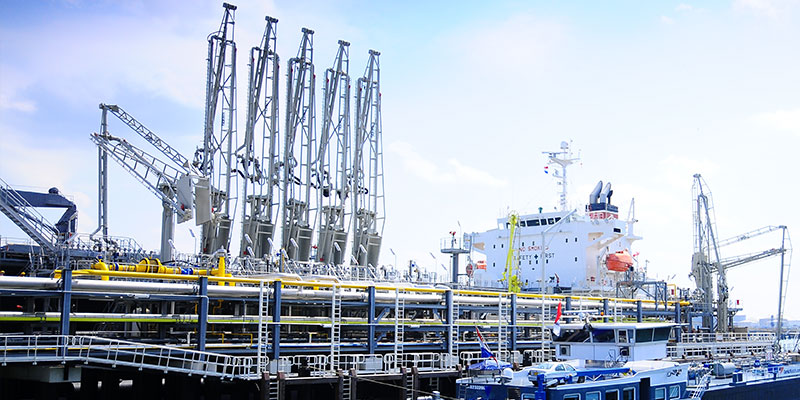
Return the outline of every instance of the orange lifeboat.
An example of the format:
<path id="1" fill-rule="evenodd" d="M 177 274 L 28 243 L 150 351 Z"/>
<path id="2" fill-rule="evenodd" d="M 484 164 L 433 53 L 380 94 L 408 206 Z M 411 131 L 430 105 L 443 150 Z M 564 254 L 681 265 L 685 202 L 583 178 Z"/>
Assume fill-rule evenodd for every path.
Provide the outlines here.
<path id="1" fill-rule="evenodd" d="M 606 265 L 608 270 L 618 272 L 623 272 L 628 271 L 631 266 L 633 266 L 633 261 L 632 257 L 627 250 L 623 250 L 612 254 L 609 254 L 606 259 Z"/>

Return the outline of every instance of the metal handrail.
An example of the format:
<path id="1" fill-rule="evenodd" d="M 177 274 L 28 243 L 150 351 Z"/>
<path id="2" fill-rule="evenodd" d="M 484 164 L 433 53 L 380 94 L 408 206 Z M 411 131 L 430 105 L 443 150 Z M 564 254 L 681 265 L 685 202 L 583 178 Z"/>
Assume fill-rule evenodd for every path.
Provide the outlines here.
<path id="1" fill-rule="evenodd" d="M 75 361 L 87 364 L 91 363 L 133 367 L 140 369 L 150 369 L 171 372 L 185 373 L 189 375 L 213 376 L 231 379 L 255 379 L 259 377 L 257 366 L 252 357 L 243 357 L 186 349 L 90 336 L 40 335 L 0 335 L 0 362 L 4 367 L 9 362 L 31 362 L 34 366 L 39 362 L 58 362 Z"/>

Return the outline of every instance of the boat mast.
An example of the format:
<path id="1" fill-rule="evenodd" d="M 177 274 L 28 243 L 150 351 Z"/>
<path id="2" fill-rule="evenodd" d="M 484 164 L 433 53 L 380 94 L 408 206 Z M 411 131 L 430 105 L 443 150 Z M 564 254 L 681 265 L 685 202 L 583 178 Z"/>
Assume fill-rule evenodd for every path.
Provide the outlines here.
<path id="1" fill-rule="evenodd" d="M 570 145 L 567 141 L 562 141 L 560 147 L 561 151 L 553 152 L 542 152 L 550 158 L 548 164 L 556 164 L 561 166 L 561 171 L 555 171 L 552 175 L 561 180 L 557 183 L 561 186 L 561 190 L 559 202 L 561 211 L 568 211 L 567 200 L 567 167 L 580 159 L 579 157 L 572 158 L 572 153 L 570 149 Z"/>

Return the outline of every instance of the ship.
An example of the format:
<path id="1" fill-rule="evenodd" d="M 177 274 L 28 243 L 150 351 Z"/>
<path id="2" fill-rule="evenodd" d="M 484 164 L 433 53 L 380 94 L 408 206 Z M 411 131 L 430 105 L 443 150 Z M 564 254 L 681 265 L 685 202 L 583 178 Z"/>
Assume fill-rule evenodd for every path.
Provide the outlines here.
<path id="1" fill-rule="evenodd" d="M 560 151 L 547 152 L 549 163 L 560 166 L 561 170 L 554 173 L 561 187 L 560 210 L 545 213 L 541 207 L 536 213 L 512 214 L 497 219 L 496 227 L 487 231 L 465 234 L 465 242 L 476 255 L 476 262 L 467 266 L 471 285 L 486 288 L 508 288 L 509 275 L 514 275 L 521 291 L 576 292 L 607 292 L 615 289 L 618 282 L 625 281 L 625 272 L 633 272 L 634 264 L 632 245 L 643 238 L 634 232 L 635 220 L 632 201 L 627 219 L 620 219 L 618 207 L 611 202 L 613 192 L 611 183 L 600 181 L 591 192 L 583 213 L 579 213 L 577 209 L 569 210 L 566 202 L 567 168 L 579 159 L 572 156 L 569 142 L 563 141 Z"/>

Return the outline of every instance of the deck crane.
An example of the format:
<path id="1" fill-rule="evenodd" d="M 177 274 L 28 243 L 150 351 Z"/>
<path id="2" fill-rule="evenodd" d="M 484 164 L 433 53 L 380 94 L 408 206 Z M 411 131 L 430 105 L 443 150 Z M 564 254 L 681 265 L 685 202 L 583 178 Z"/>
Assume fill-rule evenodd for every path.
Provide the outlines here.
<path id="1" fill-rule="evenodd" d="M 204 134 L 203 148 L 196 151 L 193 164 L 205 178 L 198 181 L 197 200 L 197 224 L 202 225 L 201 252 L 208 255 L 220 249 L 228 250 L 230 238 L 232 219 L 231 214 L 232 172 L 236 166 L 233 144 L 236 140 L 236 47 L 234 39 L 234 23 L 236 6 L 223 2 L 224 13 L 219 29 L 208 36 L 208 50 Z M 219 122 L 219 129 L 215 129 L 215 121 Z"/>
<path id="2" fill-rule="evenodd" d="M 162 200 L 163 209 L 160 254 L 161 260 L 172 260 L 172 246 L 171 242 L 174 236 L 175 215 L 180 223 L 185 222 L 192 218 L 193 212 L 192 180 L 194 176 L 186 171 L 172 166 L 134 146 L 125 140 L 106 134 L 92 134 L 91 139 L 106 154 L 110 156 L 154 194 Z"/>
<path id="3" fill-rule="evenodd" d="M 303 28 L 301 41 L 297 56 L 288 60 L 287 71 L 287 95 L 283 171 L 283 203 L 281 208 L 283 225 L 282 240 L 282 247 L 286 252 L 289 259 L 297 261 L 308 261 L 310 256 L 313 227 L 311 220 L 312 157 L 315 157 L 315 107 L 314 92 L 315 78 L 313 62 L 313 30 Z"/>
<path id="4" fill-rule="evenodd" d="M 315 174 L 319 183 L 318 198 L 320 220 L 317 244 L 317 261 L 335 264 L 342 264 L 344 260 L 344 250 L 347 244 L 348 226 L 346 219 L 349 213 L 345 206 L 350 193 L 348 178 L 350 173 L 349 155 L 350 149 L 350 88 L 349 65 L 349 43 L 340 39 L 334 65 L 326 70 L 323 91 L 323 116 L 322 127 L 319 137 L 319 146 Z"/>
<path id="5" fill-rule="evenodd" d="M 698 287 L 702 292 L 703 326 L 709 329 L 713 328 L 713 276 L 717 275 L 717 331 L 722 332 L 728 332 L 730 324 L 728 317 L 728 289 L 726 277 L 726 273 L 729 269 L 774 256 L 781 255 L 781 275 L 779 289 L 779 300 L 778 311 L 779 319 L 782 314 L 785 297 L 787 280 L 784 280 L 784 269 L 788 267 L 789 263 L 785 257 L 786 253 L 791 253 L 791 244 L 786 226 L 767 226 L 723 240 L 716 240 L 716 230 L 713 214 L 713 207 L 710 190 L 700 174 L 695 174 L 693 192 L 695 231 L 695 252 L 692 258 L 692 274 Z M 758 252 L 723 258 L 720 257 L 720 248 L 769 233 L 778 230 L 782 230 L 782 239 L 780 248 L 768 249 Z"/>
<path id="6" fill-rule="evenodd" d="M 380 75 L 379 52 L 370 49 L 368 63 L 363 77 L 358 78 L 356 98 L 356 128 L 354 150 L 352 191 L 353 195 L 352 207 L 353 211 L 353 241 L 352 256 L 358 265 L 369 266 L 377 266 L 382 238 L 385 217 L 382 142 Z"/>
<path id="7" fill-rule="evenodd" d="M 279 58 L 276 52 L 276 37 L 277 19 L 267 16 L 265 30 L 260 46 L 251 48 L 250 61 L 247 111 L 244 145 L 239 149 L 239 171 L 243 179 L 243 213 L 240 255 L 258 258 L 271 253 L 271 243 L 275 229 L 277 204 L 279 185 L 278 166 L 278 86 Z"/>

